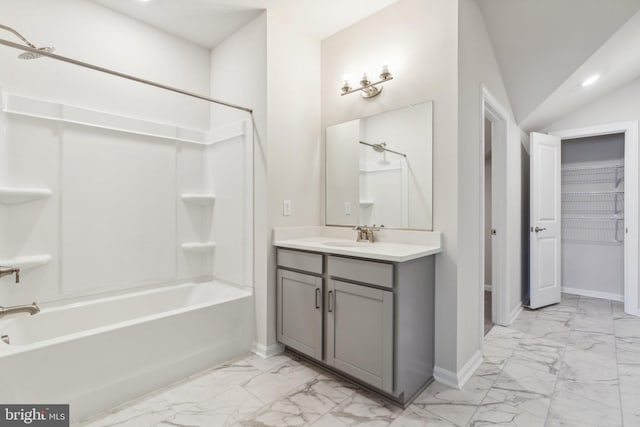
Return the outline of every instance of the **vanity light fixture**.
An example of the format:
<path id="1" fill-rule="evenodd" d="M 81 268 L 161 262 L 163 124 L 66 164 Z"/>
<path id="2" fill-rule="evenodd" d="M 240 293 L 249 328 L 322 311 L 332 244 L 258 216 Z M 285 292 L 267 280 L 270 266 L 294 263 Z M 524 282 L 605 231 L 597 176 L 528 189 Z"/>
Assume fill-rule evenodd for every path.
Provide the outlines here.
<path id="1" fill-rule="evenodd" d="M 383 88 L 382 84 L 394 78 L 389 71 L 388 66 L 384 65 L 381 73 L 379 76 L 380 81 L 372 82 L 370 81 L 366 72 L 364 73 L 360 82 L 360 86 L 356 88 L 352 88 L 349 83 L 348 78 L 345 78 L 341 90 L 341 96 L 360 91 L 363 98 L 371 98 L 380 94 Z"/>

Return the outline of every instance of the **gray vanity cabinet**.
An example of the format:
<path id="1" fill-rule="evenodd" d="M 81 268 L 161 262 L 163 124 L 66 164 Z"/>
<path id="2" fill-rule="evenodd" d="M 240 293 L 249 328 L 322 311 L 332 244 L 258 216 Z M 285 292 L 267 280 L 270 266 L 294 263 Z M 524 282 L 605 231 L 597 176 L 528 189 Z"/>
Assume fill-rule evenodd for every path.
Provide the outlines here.
<path id="1" fill-rule="evenodd" d="M 381 390 L 392 393 L 393 389 L 393 292 L 383 290 L 333 279 L 329 283 L 327 295 L 327 346 L 326 363 Z"/>
<path id="2" fill-rule="evenodd" d="M 433 372 L 434 296 L 434 261 L 432 255 L 400 262 L 379 261 L 324 253 L 277 248 L 277 339 L 289 348 L 317 360 L 321 365 L 346 375 L 369 386 L 402 404 L 408 404 L 431 381 Z"/>
<path id="3" fill-rule="evenodd" d="M 322 277 L 287 270 L 279 268 L 277 275 L 277 339 L 284 344 L 294 349 L 318 360 L 322 360 L 323 339 L 322 335 L 323 325 L 323 281 Z M 312 266 L 319 265 L 320 270 L 323 264 L 320 256 L 320 264 L 314 264 L 313 255 L 293 252 L 284 254 L 282 262 L 287 263 L 287 256 L 291 257 L 294 262 L 312 261 Z"/>

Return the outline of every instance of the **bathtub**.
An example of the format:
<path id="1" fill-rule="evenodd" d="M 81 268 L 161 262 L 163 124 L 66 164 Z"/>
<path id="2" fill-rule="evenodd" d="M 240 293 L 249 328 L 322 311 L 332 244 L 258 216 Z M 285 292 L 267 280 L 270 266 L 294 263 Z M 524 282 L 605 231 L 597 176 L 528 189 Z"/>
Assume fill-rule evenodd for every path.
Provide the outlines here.
<path id="1" fill-rule="evenodd" d="M 126 401 L 247 352 L 253 337 L 253 296 L 249 291 L 213 281 L 205 283 L 190 283 L 48 308 L 33 316 L 22 316 L 0 320 L 0 335 L 9 335 L 10 345 L 0 341 L 0 403 L 39 404 L 70 403 L 71 421 L 77 421 L 104 411 Z"/>

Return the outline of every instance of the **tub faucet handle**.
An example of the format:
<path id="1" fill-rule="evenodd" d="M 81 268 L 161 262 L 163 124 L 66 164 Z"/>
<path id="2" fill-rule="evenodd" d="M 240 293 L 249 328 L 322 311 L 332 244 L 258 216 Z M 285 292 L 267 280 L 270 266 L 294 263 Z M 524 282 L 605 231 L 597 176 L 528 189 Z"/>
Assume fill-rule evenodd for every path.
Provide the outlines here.
<path id="1" fill-rule="evenodd" d="M 15 283 L 20 283 L 20 270 L 19 268 L 11 267 L 0 266 L 0 278 L 9 275 L 15 274 Z"/>

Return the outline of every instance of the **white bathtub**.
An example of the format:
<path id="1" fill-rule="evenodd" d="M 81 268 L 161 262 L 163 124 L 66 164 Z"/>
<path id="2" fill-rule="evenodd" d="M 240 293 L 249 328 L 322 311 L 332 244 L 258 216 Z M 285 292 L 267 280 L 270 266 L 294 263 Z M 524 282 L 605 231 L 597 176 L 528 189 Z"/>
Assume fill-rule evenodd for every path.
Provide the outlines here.
<path id="1" fill-rule="evenodd" d="M 186 284 L 48 308 L 33 316 L 22 316 L 0 321 L 0 335 L 9 335 L 10 344 L 0 343 L 0 403 L 69 403 L 72 422 L 82 419 L 249 351 L 253 335 L 253 297 L 250 292 L 217 282 Z"/>

